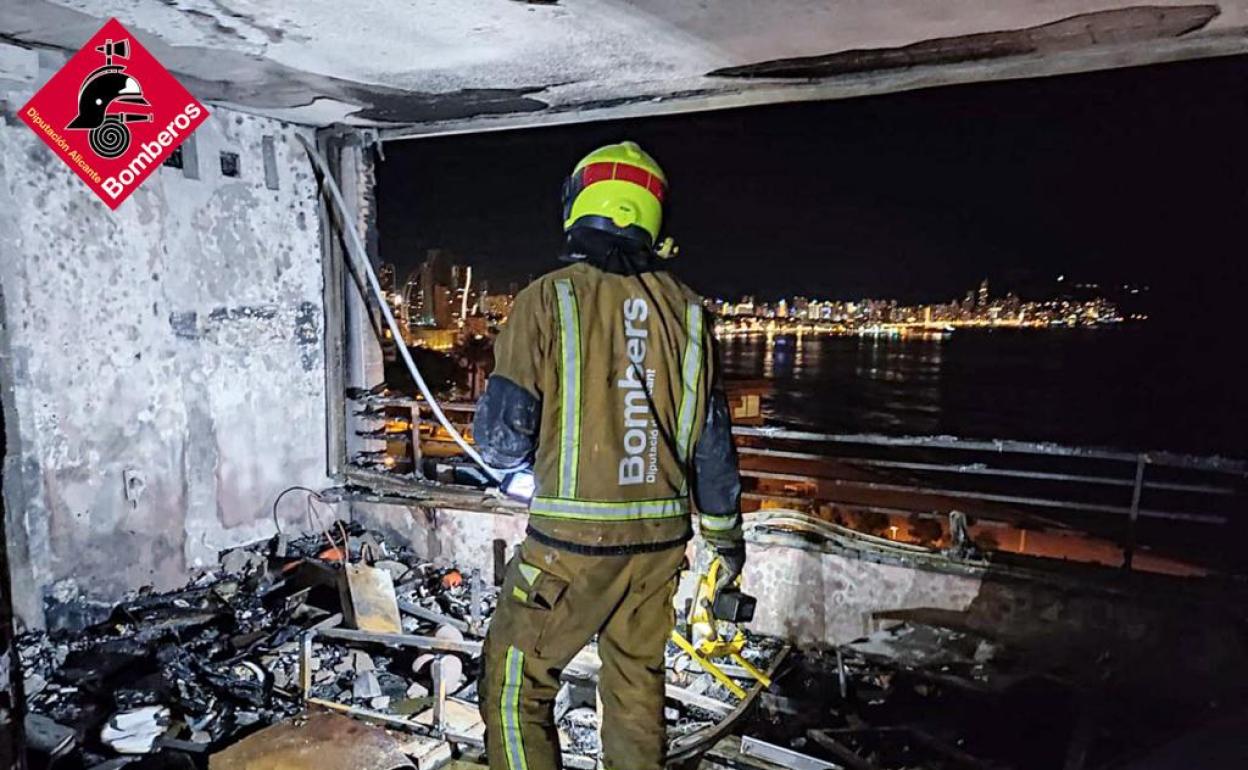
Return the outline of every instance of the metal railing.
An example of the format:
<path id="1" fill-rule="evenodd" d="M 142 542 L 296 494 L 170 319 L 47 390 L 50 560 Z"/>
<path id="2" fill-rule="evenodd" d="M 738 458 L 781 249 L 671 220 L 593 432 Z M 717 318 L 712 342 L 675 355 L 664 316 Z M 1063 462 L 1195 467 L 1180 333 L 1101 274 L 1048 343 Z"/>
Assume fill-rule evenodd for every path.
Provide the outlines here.
<path id="1" fill-rule="evenodd" d="M 1078 533 L 1113 541 L 1121 547 L 1122 566 L 1131 569 L 1141 548 L 1171 555 L 1217 570 L 1244 571 L 1238 543 L 1248 521 L 1248 462 L 1165 452 L 1136 453 L 1010 440 L 972 440 L 949 437 L 902 437 L 871 434 L 835 434 L 767 428 L 735 427 L 748 500 L 817 509 L 822 506 L 896 516 L 929 517 L 960 511 L 982 521 L 1036 531 Z"/>
<path id="2" fill-rule="evenodd" d="M 1097 538 L 1116 547 L 1118 563 L 1130 570 L 1142 551 L 1165 554 L 1217 571 L 1248 572 L 1248 567 L 1237 563 L 1238 546 L 1248 527 L 1248 461 L 1165 452 L 1128 452 L 1027 441 L 963 439 L 945 436 L 894 436 L 875 434 L 841 434 L 742 426 L 734 427 L 745 485 L 743 497 L 748 506 L 784 505 L 817 513 L 823 510 L 911 519 L 944 519 L 957 510 L 981 525 Z M 420 481 L 422 448 L 442 447 L 437 455 L 455 454 L 445 441 L 421 433 L 423 401 L 372 396 L 361 399 L 370 409 L 395 408 L 410 416 L 412 475 Z M 451 402 L 443 405 L 453 421 L 465 428 L 470 425 L 476 404 Z"/>

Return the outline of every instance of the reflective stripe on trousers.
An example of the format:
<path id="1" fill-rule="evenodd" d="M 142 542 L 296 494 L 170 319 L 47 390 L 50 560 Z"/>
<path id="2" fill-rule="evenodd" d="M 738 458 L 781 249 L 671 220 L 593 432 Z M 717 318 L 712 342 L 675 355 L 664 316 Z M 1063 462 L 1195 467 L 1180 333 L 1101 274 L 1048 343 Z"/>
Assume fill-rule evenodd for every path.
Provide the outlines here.
<path id="1" fill-rule="evenodd" d="M 519 705 L 523 668 L 524 654 L 513 646 L 508 648 L 505 663 L 505 674 L 502 687 L 500 712 L 505 754 L 510 770 L 527 770 L 527 760 L 525 754 L 519 716 Z"/>

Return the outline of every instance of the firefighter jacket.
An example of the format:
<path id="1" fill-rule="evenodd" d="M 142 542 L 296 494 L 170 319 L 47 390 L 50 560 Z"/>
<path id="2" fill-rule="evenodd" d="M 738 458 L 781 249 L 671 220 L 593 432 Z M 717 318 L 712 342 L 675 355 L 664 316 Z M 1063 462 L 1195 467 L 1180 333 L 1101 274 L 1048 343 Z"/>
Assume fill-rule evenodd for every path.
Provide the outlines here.
<path id="1" fill-rule="evenodd" d="M 727 402 L 720 385 L 710 317 L 698 296 L 667 271 L 615 272 L 582 261 L 539 278 L 521 292 L 495 345 L 496 365 L 475 416 L 474 437 L 485 460 L 498 469 L 533 465 L 537 491 L 530 505 L 529 535 L 542 543 L 578 552 L 603 555 L 661 550 L 687 541 L 691 534 L 691 512 L 697 512 L 703 536 L 719 549 L 741 545 L 740 482 Z"/>

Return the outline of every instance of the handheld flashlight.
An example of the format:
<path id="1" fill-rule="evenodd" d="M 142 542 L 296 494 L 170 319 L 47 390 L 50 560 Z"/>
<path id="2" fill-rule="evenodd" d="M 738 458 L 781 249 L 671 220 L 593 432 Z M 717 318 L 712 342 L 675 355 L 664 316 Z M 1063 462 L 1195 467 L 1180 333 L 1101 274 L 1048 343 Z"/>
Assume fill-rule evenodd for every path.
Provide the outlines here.
<path id="1" fill-rule="evenodd" d="M 505 495 L 515 500 L 527 503 L 531 501 L 535 492 L 535 476 L 531 470 L 525 469 L 508 474 L 504 479 L 502 485 L 502 490 Z"/>

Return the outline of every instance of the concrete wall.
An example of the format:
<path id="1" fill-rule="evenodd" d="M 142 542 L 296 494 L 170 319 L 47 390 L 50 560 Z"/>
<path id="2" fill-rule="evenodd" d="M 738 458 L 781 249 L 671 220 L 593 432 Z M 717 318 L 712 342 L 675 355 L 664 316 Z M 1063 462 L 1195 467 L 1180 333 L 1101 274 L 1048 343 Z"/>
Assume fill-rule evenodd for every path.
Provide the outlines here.
<path id="1" fill-rule="evenodd" d="M 805 646 L 826 646 L 848 642 L 882 626 L 906 620 L 969 632 L 999 641 L 1037 670 L 1051 670 L 1072 681 L 1087 683 L 1110 681 L 1125 692 L 1148 698 L 1161 691 L 1177 699 L 1243 696 L 1243 680 L 1235 678 L 1248 668 L 1248 641 L 1242 621 L 1243 590 L 1208 580 L 1175 578 L 1074 565 L 1045 572 L 993 567 L 951 571 L 875 561 L 774 542 L 750 543 L 745 589 L 761 598 L 754 628 L 787 638 Z"/>
<path id="2" fill-rule="evenodd" d="M 407 542 L 421 558 L 453 564 L 463 570 L 479 569 L 488 581 L 493 575 L 495 540 L 504 540 L 507 545 L 507 555 L 524 537 L 528 516 L 520 515 L 513 516 L 473 511 L 409 507 L 389 504 L 353 503 L 352 518 L 366 527 L 380 531 L 400 542 Z"/>
<path id="3" fill-rule="evenodd" d="M 324 485 L 326 462 L 321 245 L 315 180 L 292 125 L 210 106 L 213 115 L 193 136 L 193 169 L 159 168 L 117 212 L 110 212 L 14 114 L 60 62 L 58 57 L 0 45 L 0 98 L 4 99 L 0 141 L 0 356 L 8 445 L 3 489 L 19 616 L 38 624 L 42 600 L 57 581 L 73 580 L 55 590 L 108 598 L 137 586 L 173 587 L 193 568 L 214 561 L 219 549 L 267 537 L 274 532 L 269 509 L 277 493 L 291 484 Z M 219 156 L 222 150 L 239 154 L 241 176 L 223 177 Z M 277 173 L 266 182 L 262 145 L 270 136 Z M 282 505 L 288 521 L 302 518 L 304 505 L 291 499 Z"/>
<path id="4" fill-rule="evenodd" d="M 966 612 L 976 600 L 983 580 L 979 577 L 918 570 L 904 566 L 880 564 L 786 546 L 750 543 L 744 590 L 761 598 L 752 629 L 813 647 L 848 642 L 871 631 L 875 613 L 931 608 L 947 612 Z M 464 569 L 481 569 L 486 576 L 492 573 L 494 540 L 503 539 L 509 552 L 524 538 L 528 516 L 441 509 L 412 508 L 391 504 L 357 503 L 352 505 L 352 517 L 361 524 L 408 543 L 424 558 L 440 559 Z M 697 559 L 700 540 L 695 538 L 690 556 Z"/>
<path id="5" fill-rule="evenodd" d="M 1025 653 L 1030 667 L 1058 671 L 1075 680 L 1098 681 L 1112 677 L 1119 685 L 1144 697 L 1152 687 L 1182 697 L 1237 691 L 1242 686 L 1226 674 L 1248 668 L 1248 645 L 1237 610 L 1244 600 L 1220 593 L 1215 585 L 1165 577 L 1100 571 L 1099 577 L 1087 570 L 1031 579 L 996 569 L 941 570 L 875 561 L 765 540 L 772 536 L 752 536 L 743 588 L 760 599 L 752 630 L 785 638 L 803 647 L 827 647 L 860 638 L 880 626 L 906 619 L 976 633 L 1003 643 L 1016 652 Z M 356 503 L 351 508 L 357 522 L 409 541 L 420 555 L 492 575 L 495 539 L 507 542 L 507 554 L 524 536 L 526 516 Z"/>
<path id="6" fill-rule="evenodd" d="M 979 577 L 920 570 L 901 565 L 876 563 L 784 546 L 751 544 L 744 585 L 746 591 L 769 599 L 758 604 L 755 627 L 809 646 L 823 646 L 847 642 L 865 635 L 875 628 L 875 613 L 931 608 L 951 612 L 964 612 L 972 605 L 982 584 Z"/>
<path id="7" fill-rule="evenodd" d="M 761 598 L 752 628 L 762 633 L 773 634 L 807 646 L 815 647 L 847 642 L 866 634 L 873 626 L 873 615 L 880 612 L 930 608 L 959 613 L 970 608 L 979 593 L 982 578 L 918 570 L 903 566 L 879 564 L 785 546 L 750 543 L 744 589 Z M 492 573 L 494 540 L 501 539 L 507 543 L 508 554 L 524 537 L 528 517 L 458 510 L 413 508 L 389 504 L 357 503 L 352 505 L 352 517 L 361 524 L 407 542 L 424 558 L 440 559 L 466 569 L 481 569 L 486 576 Z M 695 538 L 690 555 L 696 559 L 700 540 Z"/>

